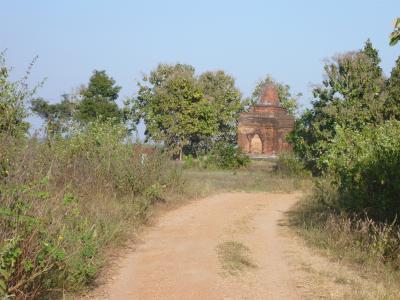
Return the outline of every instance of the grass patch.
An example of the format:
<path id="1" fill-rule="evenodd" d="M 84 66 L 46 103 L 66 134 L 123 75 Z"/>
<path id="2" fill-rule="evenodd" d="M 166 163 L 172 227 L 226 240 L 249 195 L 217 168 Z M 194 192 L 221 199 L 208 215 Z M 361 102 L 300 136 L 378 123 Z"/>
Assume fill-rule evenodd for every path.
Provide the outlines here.
<path id="1" fill-rule="evenodd" d="M 238 275 L 242 272 L 247 270 L 257 268 L 256 264 L 252 260 L 250 256 L 250 249 L 246 246 L 240 242 L 236 241 L 227 241 L 222 243 L 217 246 L 217 252 L 218 258 L 224 271 L 228 274 L 233 275 Z"/>
<path id="2" fill-rule="evenodd" d="M 192 168 L 183 170 L 183 175 L 187 183 L 185 192 L 189 195 L 196 197 L 203 197 L 212 194 L 222 192 L 238 192 L 242 191 L 247 192 L 293 192 L 299 190 L 307 190 L 312 186 L 310 177 L 306 176 L 291 176 L 278 172 L 273 171 L 275 163 L 270 161 L 252 161 L 250 166 L 233 171 L 227 170 L 212 170 Z"/>
<path id="3" fill-rule="evenodd" d="M 326 187 L 324 196 L 315 192 L 301 200 L 289 214 L 289 222 L 292 227 L 306 242 L 310 246 L 324 255 L 344 263 L 354 270 L 359 278 L 358 283 L 350 282 L 340 277 L 335 278 L 335 283 L 342 284 L 352 284 L 355 288 L 345 297 L 349 299 L 399 299 L 400 295 L 400 229 L 393 224 L 379 223 L 364 216 L 351 215 L 338 210 L 328 205 L 335 196 L 334 191 Z"/>

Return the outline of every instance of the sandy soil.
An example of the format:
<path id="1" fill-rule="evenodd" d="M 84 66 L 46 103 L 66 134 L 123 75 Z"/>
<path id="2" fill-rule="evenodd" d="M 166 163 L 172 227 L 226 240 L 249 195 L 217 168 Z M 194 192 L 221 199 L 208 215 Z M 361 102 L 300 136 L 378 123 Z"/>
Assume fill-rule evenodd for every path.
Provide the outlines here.
<path id="1" fill-rule="evenodd" d="M 143 242 L 117 260 L 112 276 L 108 276 L 106 283 L 91 292 L 85 299 L 192 299 L 302 299 L 343 298 L 347 288 L 344 278 L 336 284 L 334 280 L 336 265 L 310 252 L 285 225 L 285 213 L 299 198 L 301 194 L 243 193 L 226 193 L 195 201 L 167 213 L 160 217 L 156 225 L 149 228 L 142 235 Z M 218 245 L 226 241 L 237 241 L 250 248 L 250 256 L 256 267 L 232 276 L 223 270 L 217 252 Z"/>

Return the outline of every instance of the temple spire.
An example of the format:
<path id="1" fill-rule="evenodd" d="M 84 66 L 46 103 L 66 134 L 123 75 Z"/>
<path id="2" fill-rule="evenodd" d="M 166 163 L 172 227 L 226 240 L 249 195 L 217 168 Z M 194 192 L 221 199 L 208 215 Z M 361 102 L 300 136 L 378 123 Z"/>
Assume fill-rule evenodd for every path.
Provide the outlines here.
<path id="1" fill-rule="evenodd" d="M 277 106 L 279 107 L 280 105 L 278 91 L 275 85 L 269 83 L 265 85 L 261 94 L 259 103 L 262 105 Z"/>

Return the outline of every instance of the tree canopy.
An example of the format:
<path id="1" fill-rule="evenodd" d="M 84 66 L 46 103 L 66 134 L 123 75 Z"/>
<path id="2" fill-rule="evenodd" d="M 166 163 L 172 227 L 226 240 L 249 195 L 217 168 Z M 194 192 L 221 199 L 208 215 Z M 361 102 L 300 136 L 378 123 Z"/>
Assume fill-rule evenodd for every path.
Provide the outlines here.
<path id="1" fill-rule="evenodd" d="M 206 72 L 196 77 L 194 67 L 189 65 L 179 64 L 172 65 L 160 64 L 155 70 L 144 76 L 142 82 L 140 82 L 138 96 L 131 101 L 131 106 L 133 119 L 137 122 L 142 119 L 146 126 L 146 137 L 157 142 L 162 142 L 170 148 L 175 150 L 181 155 L 184 148 L 193 154 L 201 148 L 209 148 L 211 144 L 222 139 L 233 139 L 239 114 L 243 109 L 240 91 L 236 88 L 234 79 L 222 71 Z"/>
<path id="2" fill-rule="evenodd" d="M 87 86 L 82 86 L 78 89 L 66 94 L 63 94 L 60 102 L 50 103 L 42 98 L 31 99 L 31 110 L 46 122 L 46 128 L 48 137 L 52 137 L 66 131 L 72 122 L 78 122 L 83 125 L 95 121 L 104 121 L 111 120 L 117 123 L 124 121 L 124 116 L 123 109 L 119 108 L 115 101 L 118 97 L 121 87 L 117 86 L 114 79 L 108 76 L 105 71 L 99 71 L 95 70 L 90 78 Z"/>
<path id="3" fill-rule="evenodd" d="M 99 119 L 105 120 L 114 119 L 120 123 L 123 119 L 123 115 L 122 111 L 115 102 L 122 87 L 116 85 L 115 80 L 107 75 L 105 71 L 101 71 L 95 70 L 89 80 L 88 86 L 82 89 L 81 93 L 82 97 L 82 100 L 77 107 L 75 118 L 79 121 L 85 123 Z"/>
<path id="4" fill-rule="evenodd" d="M 386 93 L 387 93 L 384 110 L 385 119 L 389 119 L 393 118 L 399 120 L 400 120 L 400 56 L 396 61 L 395 65 L 391 72 L 391 76 L 389 78 L 386 82 Z"/>
<path id="5" fill-rule="evenodd" d="M 68 126 L 68 124 L 72 119 L 74 115 L 78 103 L 72 100 L 69 94 L 63 94 L 61 102 L 52 104 L 42 98 L 36 98 L 31 101 L 31 110 L 35 113 L 40 117 L 45 120 L 46 124 L 47 135 L 51 137 L 55 135 L 60 134 L 66 130 Z"/>
<path id="6" fill-rule="evenodd" d="M 289 136 L 296 152 L 305 160 L 308 167 L 315 173 L 321 172 L 327 164 L 321 158 L 326 151 L 335 135 L 337 126 L 341 126 L 358 131 L 363 129 L 366 124 L 378 124 L 383 122 L 384 94 L 385 79 L 379 65 L 380 59 L 377 51 L 368 40 L 362 50 L 346 53 L 335 57 L 325 65 L 325 79 L 322 84 L 313 90 L 314 100 L 310 109 L 306 110 L 302 116 L 296 121 L 294 132 Z"/>

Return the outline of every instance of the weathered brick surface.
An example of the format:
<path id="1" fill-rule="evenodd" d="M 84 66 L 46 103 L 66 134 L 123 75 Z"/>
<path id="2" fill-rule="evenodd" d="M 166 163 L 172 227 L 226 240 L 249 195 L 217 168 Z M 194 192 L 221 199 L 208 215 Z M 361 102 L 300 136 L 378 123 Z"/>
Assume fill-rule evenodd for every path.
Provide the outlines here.
<path id="1" fill-rule="evenodd" d="M 278 154 L 283 151 L 287 151 L 291 149 L 290 145 L 286 142 L 285 137 L 289 132 L 293 130 L 294 118 L 287 113 L 286 110 L 281 107 L 276 87 L 272 85 L 266 85 L 264 88 L 258 104 L 254 105 L 249 112 L 242 113 L 240 117 L 237 136 L 239 145 L 248 155 L 264 155 L 266 156 Z"/>

